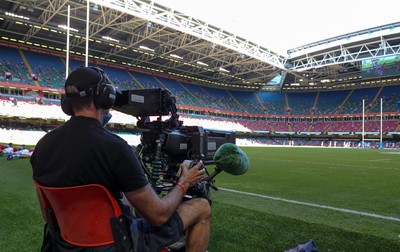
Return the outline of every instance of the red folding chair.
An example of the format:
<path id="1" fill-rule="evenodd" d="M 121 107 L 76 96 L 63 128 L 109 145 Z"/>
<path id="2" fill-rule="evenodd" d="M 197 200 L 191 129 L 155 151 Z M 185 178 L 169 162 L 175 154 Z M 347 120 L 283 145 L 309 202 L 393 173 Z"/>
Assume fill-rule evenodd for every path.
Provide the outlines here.
<path id="1" fill-rule="evenodd" d="M 62 238 L 67 242 L 74 245 L 86 247 L 93 247 L 114 244 L 116 251 L 129 251 L 131 241 L 121 209 L 117 202 L 106 188 L 100 185 L 95 184 L 69 187 L 47 187 L 35 182 L 38 190 L 38 196 L 43 217 L 47 222 L 52 233 L 59 228 Z"/>

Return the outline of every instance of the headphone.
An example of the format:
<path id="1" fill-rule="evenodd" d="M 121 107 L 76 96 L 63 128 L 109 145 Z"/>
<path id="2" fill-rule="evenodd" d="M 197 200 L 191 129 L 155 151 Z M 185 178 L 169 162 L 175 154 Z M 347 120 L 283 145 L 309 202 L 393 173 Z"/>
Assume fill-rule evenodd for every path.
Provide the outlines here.
<path id="1" fill-rule="evenodd" d="M 100 81 L 95 85 L 87 88 L 83 90 L 78 93 L 66 93 L 61 95 L 61 100 L 60 100 L 62 111 L 66 114 L 70 116 L 74 115 L 71 102 L 76 99 L 86 97 L 93 96 L 93 100 L 94 104 L 97 109 L 105 109 L 105 110 L 109 109 L 114 105 L 116 98 L 116 90 L 114 86 L 110 84 L 108 78 L 103 70 L 97 67 L 89 67 L 90 69 L 94 69 L 98 73 L 100 77 Z"/>

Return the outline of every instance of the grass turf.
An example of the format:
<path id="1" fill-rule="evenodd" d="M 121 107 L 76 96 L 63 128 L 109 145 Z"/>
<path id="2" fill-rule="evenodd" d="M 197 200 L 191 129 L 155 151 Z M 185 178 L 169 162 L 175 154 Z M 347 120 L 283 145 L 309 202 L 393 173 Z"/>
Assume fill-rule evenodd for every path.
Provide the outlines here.
<path id="1" fill-rule="evenodd" d="M 301 148 L 265 147 L 261 148 L 249 147 L 243 149 L 250 158 L 251 164 L 249 171 L 242 176 L 234 176 L 224 173 L 217 176 L 215 185 L 222 189 L 213 193 L 213 212 L 209 252 L 228 251 L 283 251 L 309 239 L 313 239 L 320 251 L 400 251 L 400 221 L 388 220 L 296 204 L 269 198 L 245 195 L 224 190 L 226 188 L 279 198 L 311 203 L 400 218 L 400 189 L 397 185 L 400 177 L 399 155 L 385 154 L 380 150 Z M 39 251 L 41 243 L 43 223 L 36 197 L 35 189 L 31 179 L 32 174 L 28 159 L 21 159 L 6 161 L 3 156 L 0 160 L 0 199 L 1 203 L 0 220 L 0 251 Z"/>
<path id="2" fill-rule="evenodd" d="M 0 160 L 0 200 L 1 204 L 0 219 L 0 251 L 40 251 L 40 244 L 42 236 L 42 232 L 44 223 L 42 219 L 37 200 L 36 193 L 32 178 L 32 173 L 28 159 L 18 159 L 7 161 L 4 156 Z"/>
<path id="3" fill-rule="evenodd" d="M 215 203 L 238 208 L 246 210 L 237 210 L 238 214 L 252 213 L 255 219 L 248 225 L 262 226 L 266 229 L 250 231 L 251 235 L 264 232 L 266 243 L 257 248 L 267 248 L 266 251 L 281 251 L 289 246 L 308 239 L 313 239 L 321 251 L 400 251 L 400 221 L 388 220 L 286 202 L 275 199 L 278 198 L 358 211 L 392 217 L 400 219 L 400 187 L 397 186 L 400 175 L 400 155 L 392 154 L 388 151 L 364 149 L 304 148 L 265 147 L 261 148 L 249 147 L 243 148 L 252 162 L 249 171 L 244 175 L 235 177 L 225 173 L 216 178 L 216 186 L 275 197 L 274 199 L 240 194 L 221 190 L 212 194 Z M 212 227 L 218 226 L 224 220 L 228 219 L 236 224 L 235 216 L 219 218 L 214 215 Z M 282 232 L 270 231 L 270 224 L 275 222 Z M 257 220 L 262 220 L 263 216 L 269 220 L 259 224 Z M 248 232 L 240 232 L 245 236 Z M 218 206 L 214 211 L 219 210 Z"/>

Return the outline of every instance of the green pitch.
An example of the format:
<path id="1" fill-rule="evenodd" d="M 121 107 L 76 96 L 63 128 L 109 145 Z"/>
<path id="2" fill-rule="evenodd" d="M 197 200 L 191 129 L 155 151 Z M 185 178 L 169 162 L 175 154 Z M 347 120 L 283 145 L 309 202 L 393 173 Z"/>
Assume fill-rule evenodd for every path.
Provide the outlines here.
<path id="1" fill-rule="evenodd" d="M 315 148 L 251 147 L 243 148 L 251 162 L 249 172 L 240 176 L 234 176 L 224 173 L 217 176 L 215 185 L 221 189 L 213 192 L 213 212 L 209 252 L 232 251 L 283 251 L 309 239 L 313 239 L 320 251 L 400 251 L 400 152 L 384 150 Z M 31 177 L 31 168 L 27 159 L 6 161 L 2 156 L 0 162 L 0 199 L 1 203 L 0 220 L 0 251 L 39 251 L 42 234 L 43 225 Z M 208 166 L 209 171 L 213 170 L 213 166 Z"/>

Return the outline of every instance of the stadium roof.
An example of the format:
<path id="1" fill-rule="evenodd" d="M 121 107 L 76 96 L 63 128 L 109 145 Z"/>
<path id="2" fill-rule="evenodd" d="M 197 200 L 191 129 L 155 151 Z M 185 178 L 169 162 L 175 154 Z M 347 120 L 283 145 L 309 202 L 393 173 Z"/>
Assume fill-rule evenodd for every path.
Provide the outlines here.
<path id="1" fill-rule="evenodd" d="M 220 28 L 151 1 L 140 0 L 92 0 L 89 4 L 89 55 L 91 59 L 103 60 L 141 69 L 171 75 L 189 80 L 196 83 L 227 88 L 245 88 L 249 90 L 268 89 L 301 89 L 305 90 L 317 88 L 342 88 L 348 85 L 357 85 L 366 80 L 361 78 L 362 60 L 373 60 L 380 57 L 398 55 L 400 48 L 400 22 L 355 32 L 313 43 L 292 49 L 284 56 Z M 82 0 L 2 0 L 0 4 L 0 22 L 1 40 L 64 52 L 66 48 L 66 30 L 68 11 L 70 5 L 70 50 L 72 55 L 79 56 L 85 55 L 86 45 L 86 30 L 87 2 Z"/>

